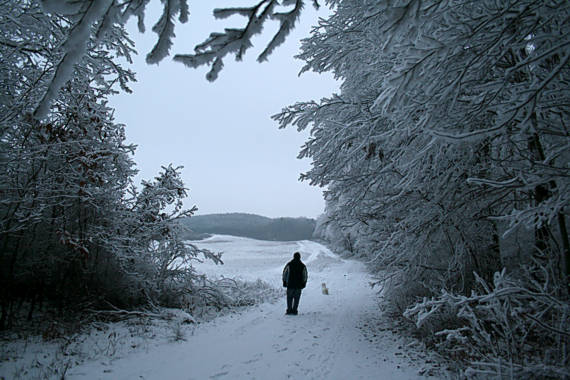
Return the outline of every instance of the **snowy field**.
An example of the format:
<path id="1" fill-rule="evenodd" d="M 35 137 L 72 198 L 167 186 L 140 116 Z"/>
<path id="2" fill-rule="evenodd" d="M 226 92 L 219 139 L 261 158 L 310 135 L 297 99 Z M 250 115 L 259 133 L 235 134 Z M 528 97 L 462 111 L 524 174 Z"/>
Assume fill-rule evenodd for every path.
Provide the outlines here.
<path id="1" fill-rule="evenodd" d="M 294 252 L 299 251 L 302 255 L 302 261 L 316 273 L 321 272 L 332 263 L 342 263 L 343 261 L 333 254 L 325 247 L 315 242 L 309 241 L 279 242 L 258 240 L 224 235 L 216 235 L 208 239 L 191 243 L 201 248 L 205 248 L 217 252 L 224 252 L 222 259 L 225 265 L 217 265 L 210 261 L 194 265 L 197 270 L 206 274 L 211 278 L 224 276 L 249 281 L 260 279 L 278 288 L 282 287 L 281 276 L 284 265 L 291 260 Z M 311 281 L 315 285 L 321 285 Z"/>
<path id="2" fill-rule="evenodd" d="M 156 326 L 147 329 L 125 325 L 104 327 L 98 337 L 96 331 L 80 339 L 82 346 L 77 348 L 75 362 L 68 361 L 69 354 L 45 353 L 55 350 L 38 342 L 29 345 L 24 357 L 36 356 L 36 371 L 23 372 L 17 361 L 3 359 L 0 376 L 6 378 L 47 378 L 60 372 L 41 367 L 46 365 L 57 366 L 59 361 L 67 363 L 65 379 L 336 379 L 408 379 L 425 378 L 419 374 L 428 373 L 425 356 L 391 332 L 391 328 L 378 319 L 377 294 L 368 284 L 372 281 L 360 262 L 340 259 L 323 246 L 311 241 L 287 242 L 271 242 L 218 235 L 195 244 L 214 251 L 223 251 L 224 266 L 207 263 L 198 264 L 197 269 L 213 277 L 231 277 L 251 281 L 261 279 L 280 289 L 282 268 L 296 250 L 300 252 L 309 272 L 309 281 L 301 299 L 298 316 L 285 316 L 285 295 L 277 302 L 263 304 L 198 325 L 176 325 L 184 339 L 176 341 L 168 338 L 173 328 L 164 327 L 163 333 L 156 333 Z M 321 283 L 326 283 L 330 294 L 322 294 Z M 106 337 L 110 340 L 106 348 L 100 339 Z M 96 346 L 89 350 L 89 344 Z"/>

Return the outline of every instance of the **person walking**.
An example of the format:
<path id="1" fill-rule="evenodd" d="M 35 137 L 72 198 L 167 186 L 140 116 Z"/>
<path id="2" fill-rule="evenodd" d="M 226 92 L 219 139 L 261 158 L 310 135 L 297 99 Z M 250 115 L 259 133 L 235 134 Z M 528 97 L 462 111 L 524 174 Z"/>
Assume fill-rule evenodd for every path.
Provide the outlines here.
<path id="1" fill-rule="evenodd" d="M 285 265 L 282 276 L 283 286 L 287 288 L 287 308 L 286 315 L 298 315 L 298 307 L 302 291 L 305 287 L 308 279 L 308 273 L 305 264 L 301 262 L 301 256 L 299 252 L 295 252 L 292 260 Z"/>

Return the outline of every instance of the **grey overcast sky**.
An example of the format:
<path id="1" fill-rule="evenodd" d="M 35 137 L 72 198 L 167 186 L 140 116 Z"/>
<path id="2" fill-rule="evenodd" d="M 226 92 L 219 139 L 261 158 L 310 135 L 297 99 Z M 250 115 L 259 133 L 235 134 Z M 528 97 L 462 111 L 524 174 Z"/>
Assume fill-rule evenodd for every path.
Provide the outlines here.
<path id="1" fill-rule="evenodd" d="M 138 145 L 135 158 L 139 171 L 136 181 L 153 178 L 164 165 L 184 166 L 183 179 L 190 193 L 184 204 L 188 208 L 196 204 L 199 214 L 235 212 L 253 213 L 271 217 L 288 216 L 316 217 L 323 212 L 324 206 L 321 189 L 299 181 L 299 175 L 310 167 L 310 160 L 297 160 L 297 154 L 308 136 L 308 131 L 299 133 L 293 128 L 280 130 L 270 116 L 279 112 L 284 107 L 299 101 L 318 100 L 338 90 L 338 84 L 331 76 L 308 73 L 297 76 L 304 62 L 292 58 L 299 51 L 300 39 L 308 36 L 312 25 L 316 24 L 319 17 L 326 17 L 328 10 L 323 7 L 318 11 L 307 5 L 297 26 L 285 43 L 270 56 L 268 62 L 257 63 L 256 58 L 273 35 L 277 24 L 266 27 L 262 35 L 254 39 L 254 47 L 249 50 L 242 62 L 235 62 L 234 57 L 226 57 L 224 68 L 215 82 L 211 83 L 204 78 L 209 68 L 191 69 L 170 60 L 175 53 L 191 53 L 195 45 L 203 41 L 211 32 L 222 31 L 224 27 L 243 26 L 246 19 L 239 17 L 223 20 L 214 20 L 212 10 L 217 7 L 250 6 L 253 0 L 223 1 L 191 1 L 189 23 L 175 25 L 176 39 L 170 55 L 158 65 L 146 65 L 145 58 L 157 38 L 151 30 L 159 15 L 161 3 L 155 0 L 145 18 L 146 32 L 139 34 L 133 19 L 129 22 L 128 29 L 139 53 L 130 67 L 137 73 L 137 82 L 132 84 L 133 94 L 120 94 L 111 99 L 117 121 L 126 125 L 127 141 Z"/>

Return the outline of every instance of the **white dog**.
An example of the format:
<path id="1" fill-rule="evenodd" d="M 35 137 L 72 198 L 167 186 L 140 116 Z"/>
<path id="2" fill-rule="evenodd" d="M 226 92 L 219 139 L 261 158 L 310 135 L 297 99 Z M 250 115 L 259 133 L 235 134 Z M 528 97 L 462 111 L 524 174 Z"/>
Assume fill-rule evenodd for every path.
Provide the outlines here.
<path id="1" fill-rule="evenodd" d="M 322 283 L 322 294 L 325 295 L 329 295 L 329 291 L 327 287 L 326 288 L 326 283 Z"/>

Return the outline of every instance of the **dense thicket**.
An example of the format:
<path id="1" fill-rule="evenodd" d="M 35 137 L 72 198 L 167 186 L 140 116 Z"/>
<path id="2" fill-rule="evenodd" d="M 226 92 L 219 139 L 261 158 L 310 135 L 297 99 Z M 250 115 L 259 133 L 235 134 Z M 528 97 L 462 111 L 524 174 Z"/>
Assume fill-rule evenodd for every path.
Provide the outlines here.
<path id="1" fill-rule="evenodd" d="M 75 18 L 46 14 L 36 1 L 2 1 L 0 8 L 0 171 L 0 328 L 8 327 L 22 318 L 24 306 L 29 319 L 36 308 L 49 304 L 62 311 L 71 305 L 88 307 L 130 307 L 141 305 L 189 306 L 196 292 L 195 282 L 201 280 L 193 271 L 190 263 L 199 253 L 218 261 L 218 256 L 183 243 L 180 236 L 181 227 L 175 220 L 190 215 L 193 210 L 183 211 L 181 201 L 187 194 L 177 168 L 167 167 L 152 181 L 143 182 L 140 192 L 131 184 L 136 170 L 131 157 L 135 147 L 126 144 L 124 127 L 113 122 L 113 110 L 107 106 L 107 97 L 114 92 L 116 83 L 125 89 L 133 74 L 116 63 L 116 56 L 128 57 L 133 51 L 132 44 L 120 25 L 111 25 L 98 40 L 94 37 L 89 40 L 84 54 L 72 66 L 72 75 L 58 90 L 45 117 L 39 120 L 31 116 L 50 87 L 59 64 L 67 53 L 63 45 L 69 43 L 68 36 L 79 27 Z"/>
<path id="2" fill-rule="evenodd" d="M 274 117 L 282 127 L 291 125 L 303 130 L 312 124 L 311 133 L 299 156 L 313 159 L 312 169 L 302 177 L 315 185 L 326 186 L 327 209 L 317 228 L 320 234 L 344 250 L 364 258 L 386 278 L 386 296 L 400 313 L 412 320 L 438 348 L 458 359 L 471 361 L 467 374 L 556 378 L 566 376 L 569 368 L 569 251 L 567 223 L 570 194 L 569 142 L 570 100 L 570 4 L 565 1 L 524 0 L 514 1 L 420 1 L 342 0 L 329 2 L 335 8 L 332 16 L 320 23 L 303 43 L 300 56 L 306 63 L 305 70 L 330 71 L 342 81 L 340 93 L 319 102 L 296 103 Z"/>

